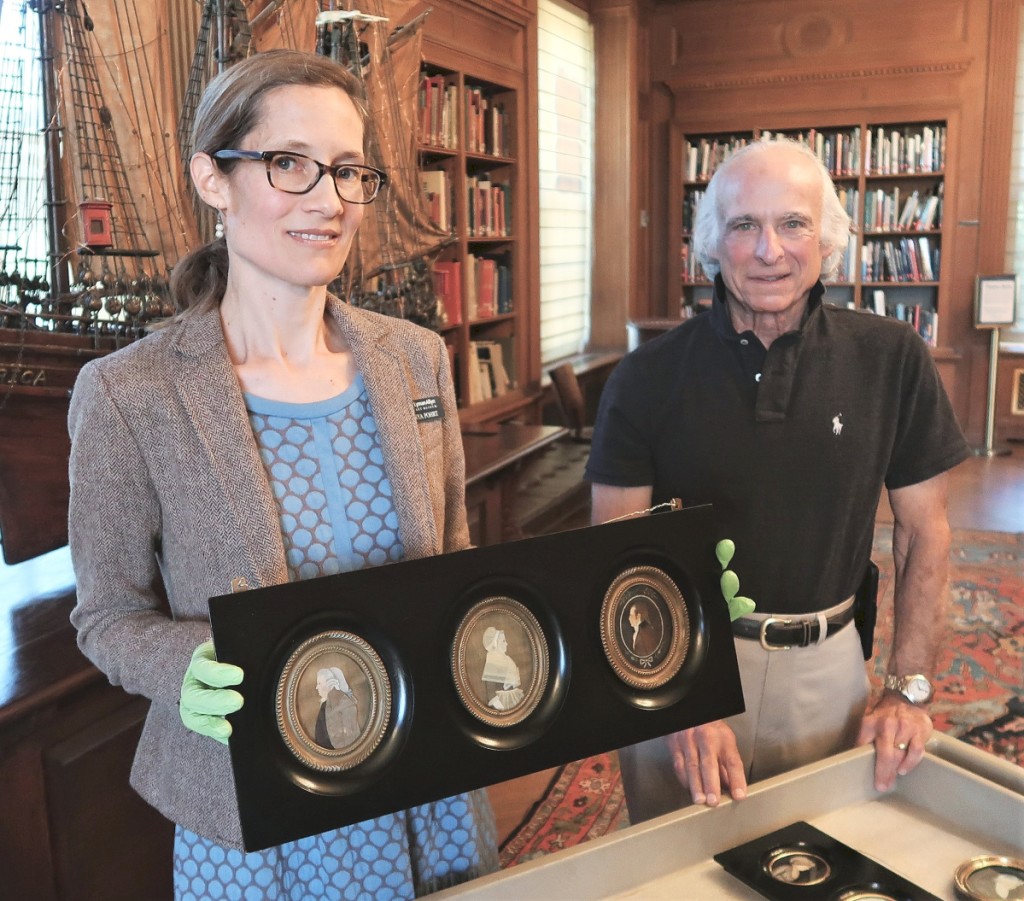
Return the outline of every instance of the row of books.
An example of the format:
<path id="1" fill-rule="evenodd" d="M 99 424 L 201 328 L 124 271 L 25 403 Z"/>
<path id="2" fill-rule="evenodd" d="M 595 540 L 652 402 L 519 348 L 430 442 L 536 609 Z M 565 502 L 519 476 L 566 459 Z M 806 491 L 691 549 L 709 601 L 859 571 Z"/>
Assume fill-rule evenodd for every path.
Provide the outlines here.
<path id="1" fill-rule="evenodd" d="M 467 177 L 468 236 L 473 237 L 508 237 L 511 233 L 511 185 L 504 183 L 492 182 L 487 174 L 477 177 Z"/>
<path id="2" fill-rule="evenodd" d="M 724 138 L 700 139 L 696 145 L 687 141 L 684 146 L 684 169 L 686 181 L 705 181 L 710 179 L 719 165 L 733 153 L 748 143 L 750 139 L 746 137 L 722 137 Z"/>
<path id="3" fill-rule="evenodd" d="M 443 169 L 420 169 L 419 174 L 421 189 L 425 199 L 430 219 L 443 230 L 451 232 L 454 226 L 453 201 L 451 182 L 447 171 Z"/>
<path id="4" fill-rule="evenodd" d="M 858 211 L 860 194 L 858 188 L 844 185 L 837 185 L 837 194 L 841 203 L 851 220 L 856 221 L 858 215 Z"/>
<path id="5" fill-rule="evenodd" d="M 944 171 L 946 150 L 946 127 L 941 125 L 889 130 L 882 126 L 866 132 L 865 146 L 866 172 L 870 174 L 881 174 L 885 175 L 939 172 Z"/>
<path id="6" fill-rule="evenodd" d="M 444 75 L 424 75 L 421 79 L 418 91 L 418 136 L 420 143 L 441 148 L 454 150 L 458 147 L 457 128 L 457 86 L 447 82 Z"/>
<path id="7" fill-rule="evenodd" d="M 469 403 L 473 404 L 506 394 L 514 385 L 507 368 L 511 363 L 511 348 L 510 338 L 499 341 L 479 340 L 469 342 L 469 364 L 467 368 L 469 387 Z"/>
<path id="8" fill-rule="evenodd" d="M 930 173 L 943 171 L 945 165 L 947 129 L 942 125 L 927 125 L 893 130 L 883 126 L 865 131 L 863 143 L 863 156 L 866 174 L 885 175 Z M 814 128 L 802 131 L 760 131 L 760 138 L 787 137 L 809 146 L 834 177 L 852 177 L 861 173 L 862 133 L 858 126 L 849 129 L 823 132 Z M 734 152 L 751 141 L 752 137 L 740 135 L 702 138 L 684 143 L 684 179 L 689 182 L 709 180 L 717 167 Z"/>
<path id="9" fill-rule="evenodd" d="M 446 327 L 459 325 L 462 321 L 462 263 L 458 261 L 436 261 L 432 268 L 432 274 L 433 284 L 438 306 L 437 312 L 442 325 Z"/>
<path id="10" fill-rule="evenodd" d="M 470 320 L 486 319 L 512 313 L 511 269 L 505 263 L 490 257 L 479 257 L 470 253 L 465 258 L 467 279 L 466 284 L 467 289 L 466 304 L 467 314 Z"/>
<path id="11" fill-rule="evenodd" d="M 465 86 L 465 116 L 466 150 L 470 152 L 506 157 L 511 156 L 510 143 L 509 115 L 503 102 L 487 95 L 480 87 Z"/>
<path id="12" fill-rule="evenodd" d="M 683 284 L 706 283 L 708 279 L 702 268 L 692 247 L 690 241 L 684 240 L 681 246 L 681 280 Z"/>
<path id="13" fill-rule="evenodd" d="M 940 275 L 940 248 L 937 242 L 925 236 L 867 241 L 861 249 L 862 278 L 864 282 L 879 282 L 883 281 L 906 282 L 937 281 Z"/>
<path id="14" fill-rule="evenodd" d="M 921 231 L 941 228 L 942 216 L 943 184 L 939 183 L 931 192 L 923 193 L 914 189 L 908 197 L 898 186 L 888 191 L 881 189 L 869 192 L 865 199 L 864 224 L 865 230 L 884 231 Z"/>
<path id="15" fill-rule="evenodd" d="M 695 224 L 698 208 L 706 193 L 703 189 L 694 189 L 687 192 L 684 198 L 682 220 L 682 228 L 684 233 L 692 233 Z"/>
<path id="16" fill-rule="evenodd" d="M 766 130 L 761 132 L 762 139 L 768 140 L 778 136 L 798 141 L 811 149 L 829 172 L 835 177 L 854 176 L 860 172 L 861 130 L 858 126 L 851 129 L 825 132 L 812 128 L 804 131 L 792 132 L 774 132 Z"/>
<path id="17" fill-rule="evenodd" d="M 926 343 L 932 347 L 937 347 L 938 313 L 934 309 L 920 304 L 908 304 L 900 302 L 893 304 L 888 304 L 883 290 L 875 288 L 872 292 L 872 302 L 870 308 L 875 314 L 888 316 L 910 323 Z"/>
<path id="18" fill-rule="evenodd" d="M 512 312 L 511 270 L 509 266 L 497 259 L 467 254 L 465 262 L 447 260 L 435 262 L 432 268 L 433 283 L 438 305 L 438 314 L 444 327 L 456 326 L 462 323 L 463 282 L 466 288 L 466 313 L 470 321 L 492 318 Z"/>

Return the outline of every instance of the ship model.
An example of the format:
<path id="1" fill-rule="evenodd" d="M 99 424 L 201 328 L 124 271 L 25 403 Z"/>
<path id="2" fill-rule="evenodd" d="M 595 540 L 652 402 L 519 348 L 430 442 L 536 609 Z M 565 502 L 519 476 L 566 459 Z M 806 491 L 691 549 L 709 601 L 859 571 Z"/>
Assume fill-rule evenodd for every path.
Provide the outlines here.
<path id="1" fill-rule="evenodd" d="M 188 180 L 189 139 L 195 109 L 206 83 L 220 70 L 249 55 L 279 46 L 326 54 L 355 74 L 364 86 L 368 107 L 367 158 L 389 172 L 389 183 L 365 216 L 345 269 L 331 288 L 350 303 L 434 327 L 439 321 L 429 266 L 435 254 L 453 238 L 431 222 L 420 194 L 416 164 L 416 109 L 425 7 L 405 0 L 366 0 L 358 8 L 344 3 L 289 0 L 8 0 L 0 5 L 0 268 L 0 538 L 5 562 L 12 565 L 63 546 L 67 543 L 69 397 L 82 364 L 136 340 L 175 312 L 168 288 L 170 272 L 179 258 L 212 235 L 213 218 L 194 198 Z M 175 67 L 172 60 L 190 52 L 190 64 Z"/>

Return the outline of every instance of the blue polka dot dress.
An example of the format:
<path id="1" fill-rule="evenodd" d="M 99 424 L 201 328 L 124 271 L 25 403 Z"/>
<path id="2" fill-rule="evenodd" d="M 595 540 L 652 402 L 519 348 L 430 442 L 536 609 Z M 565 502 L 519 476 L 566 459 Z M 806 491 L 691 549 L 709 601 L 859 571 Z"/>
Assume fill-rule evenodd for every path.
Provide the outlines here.
<path id="1" fill-rule="evenodd" d="M 174 896 L 182 901 L 348 899 L 409 899 L 497 870 L 496 834 L 492 810 L 482 789 L 249 854 L 219 845 L 178 825 L 174 851 Z M 362 378 L 341 395 L 319 403 L 289 404 L 245 396 L 250 420 L 279 511 L 290 579 L 294 581 L 402 560 L 404 552 L 376 425 Z"/>

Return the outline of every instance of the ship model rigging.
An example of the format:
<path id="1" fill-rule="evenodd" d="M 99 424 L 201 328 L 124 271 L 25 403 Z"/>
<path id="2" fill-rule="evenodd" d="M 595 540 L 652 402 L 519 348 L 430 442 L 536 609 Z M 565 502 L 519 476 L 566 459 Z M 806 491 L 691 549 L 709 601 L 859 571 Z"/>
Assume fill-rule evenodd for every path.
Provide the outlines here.
<path id="1" fill-rule="evenodd" d="M 419 191 L 414 142 L 424 6 L 407 0 L 366 0 L 358 5 L 301 0 L 0 0 L 0 290 L 0 531 L 4 560 L 12 565 L 66 544 L 68 436 L 65 422 L 71 389 L 83 363 L 135 340 L 175 311 L 168 290 L 169 275 L 177 259 L 212 235 L 213 217 L 195 201 L 186 176 L 192 120 L 204 86 L 218 71 L 251 54 L 282 46 L 323 53 L 353 72 L 363 84 L 370 113 L 366 139 L 368 160 L 389 172 L 389 184 L 366 214 L 345 269 L 330 288 L 350 303 L 434 327 L 439 322 L 429 263 L 452 238 L 430 221 Z M 194 37 L 184 85 L 172 83 L 183 31 Z"/>

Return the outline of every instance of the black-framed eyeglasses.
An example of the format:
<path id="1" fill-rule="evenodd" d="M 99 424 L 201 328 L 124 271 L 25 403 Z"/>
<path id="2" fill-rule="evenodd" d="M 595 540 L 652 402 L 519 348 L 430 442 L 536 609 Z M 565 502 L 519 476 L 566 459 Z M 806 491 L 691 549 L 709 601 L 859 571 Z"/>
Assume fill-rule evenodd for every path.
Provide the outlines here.
<path id="1" fill-rule="evenodd" d="M 348 202 L 359 204 L 368 204 L 373 201 L 388 178 L 385 172 L 366 165 L 346 163 L 332 166 L 317 161 L 305 155 L 289 151 L 263 151 L 224 149 L 210 155 L 216 160 L 261 161 L 265 163 L 268 181 L 274 189 L 293 194 L 304 194 L 310 192 L 318 183 L 326 172 L 331 174 L 339 197 Z"/>

